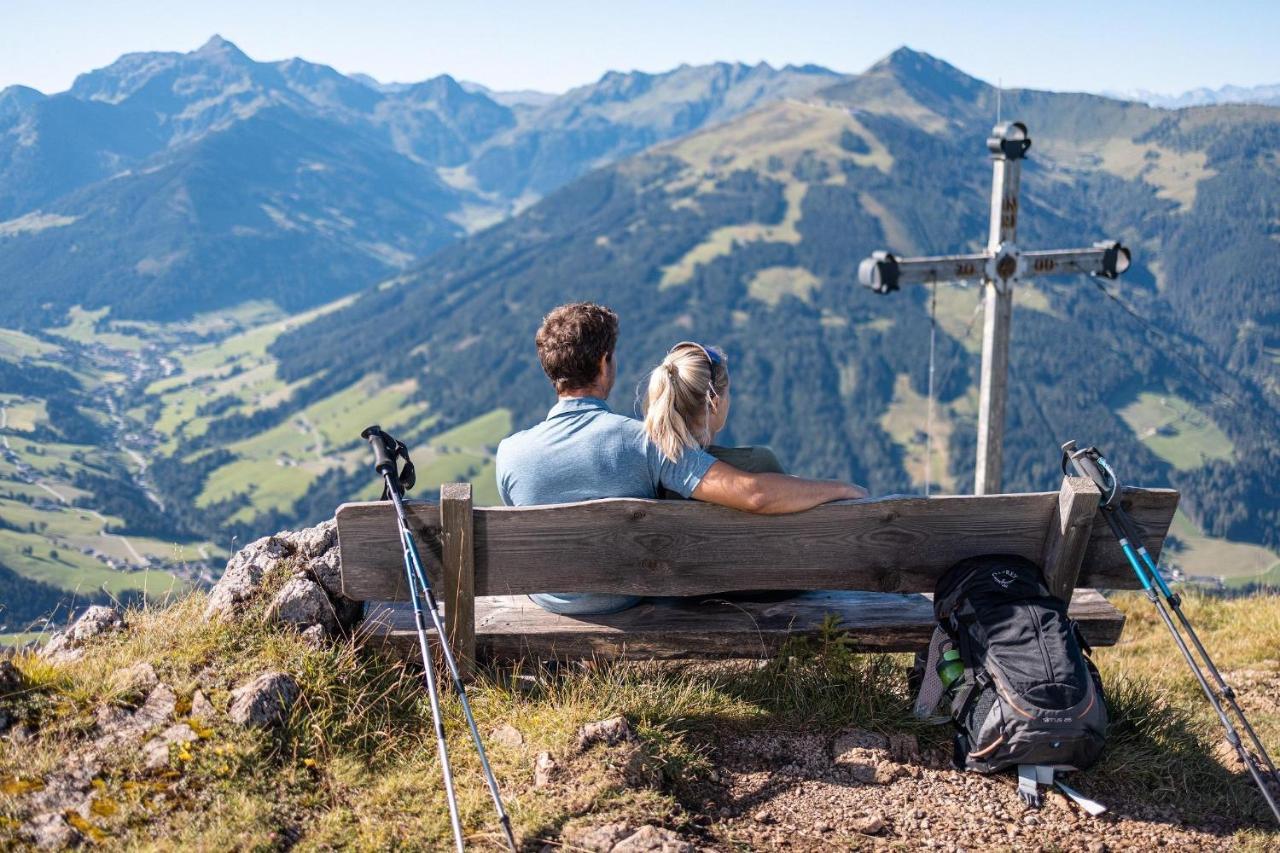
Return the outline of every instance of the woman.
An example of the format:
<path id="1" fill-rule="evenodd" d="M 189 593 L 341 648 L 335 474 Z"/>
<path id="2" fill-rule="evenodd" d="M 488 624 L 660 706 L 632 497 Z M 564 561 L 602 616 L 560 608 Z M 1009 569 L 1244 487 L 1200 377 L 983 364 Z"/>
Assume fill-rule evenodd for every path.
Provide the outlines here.
<path id="1" fill-rule="evenodd" d="M 645 408 L 644 427 L 649 438 L 665 457 L 674 461 L 688 448 L 699 447 L 718 459 L 741 470 L 753 473 L 786 473 L 771 449 L 762 446 L 722 447 L 714 444 L 715 436 L 722 431 L 727 421 L 731 401 L 727 358 L 721 350 L 690 341 L 677 344 L 668 353 L 661 364 L 651 372 Z M 760 601 L 775 601 L 802 594 L 800 590 L 755 590 L 721 593 L 719 597 Z M 659 496 L 666 499 L 680 499 L 679 495 L 664 490 Z"/>
<path id="2" fill-rule="evenodd" d="M 660 365 L 650 373 L 645 408 L 644 426 L 650 440 L 666 458 L 675 462 L 687 448 L 702 447 L 714 457 L 741 470 L 753 473 L 786 473 L 773 453 L 768 447 L 721 447 L 714 444 L 715 436 L 722 431 L 727 421 L 731 401 L 727 357 L 718 349 L 687 340 L 672 347 Z M 662 498 L 679 497 L 667 491 Z"/>

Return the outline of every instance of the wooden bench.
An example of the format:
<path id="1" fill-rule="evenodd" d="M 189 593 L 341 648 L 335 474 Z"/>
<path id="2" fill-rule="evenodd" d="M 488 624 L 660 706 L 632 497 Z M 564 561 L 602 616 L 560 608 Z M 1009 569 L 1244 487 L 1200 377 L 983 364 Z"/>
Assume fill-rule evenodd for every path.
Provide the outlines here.
<path id="1" fill-rule="evenodd" d="M 860 649 L 907 652 L 925 646 L 934 625 L 929 594 L 942 573 L 961 558 L 994 553 L 1018 554 L 1040 563 L 1055 594 L 1070 599 L 1070 611 L 1094 646 L 1117 642 L 1124 618 L 1096 589 L 1136 588 L 1138 582 L 1098 510 L 1099 492 L 1088 479 L 1067 477 L 1059 492 L 981 496 L 893 497 L 825 505 L 803 513 L 762 517 L 697 502 L 614 499 L 538 507 L 473 507 L 469 484 L 444 484 L 440 504 L 408 501 L 410 521 L 444 614 L 447 633 L 459 658 L 582 657 L 769 657 L 789 636 L 816 634 L 831 613 Z M 343 590 L 350 599 L 369 602 L 364 629 L 369 639 L 416 653 L 417 647 L 394 514 L 388 503 L 346 503 L 336 511 Z M 555 616 L 532 604 L 525 595 L 545 591 L 605 592 L 657 596 L 705 596 L 674 602 L 650 601 L 612 616 Z M 1120 498 L 1157 557 L 1179 501 L 1176 490 L 1130 488 Z M 782 600 L 716 599 L 725 590 L 786 590 L 821 590 Z"/>

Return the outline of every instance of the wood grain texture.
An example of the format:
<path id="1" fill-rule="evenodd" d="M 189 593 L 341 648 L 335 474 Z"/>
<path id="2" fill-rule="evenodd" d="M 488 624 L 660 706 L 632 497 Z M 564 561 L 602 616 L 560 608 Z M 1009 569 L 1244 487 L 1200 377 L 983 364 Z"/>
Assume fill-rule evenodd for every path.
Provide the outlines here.
<path id="1" fill-rule="evenodd" d="M 825 505 L 803 513 L 780 516 L 757 516 L 699 502 L 616 499 L 540 507 L 475 509 L 475 594 L 483 596 L 559 591 L 678 595 L 698 595 L 734 589 L 823 589 L 910 593 L 932 591 L 938 577 L 959 559 L 991 553 L 1017 554 L 1041 562 L 1051 518 L 1057 519 L 1059 492 L 984 496 L 896 497 Z M 378 502 L 344 504 L 337 512 L 344 593 L 357 601 L 404 600 L 406 593 L 394 517 L 389 506 Z M 1101 517 L 1094 519 L 1079 575 L 1079 586 L 1136 589 L 1137 581 Z M 1175 490 L 1128 490 L 1122 495 L 1152 554 L 1157 556 L 1178 501 Z M 441 572 L 440 514 L 434 505 L 409 502 L 409 517 L 434 583 Z"/>
<path id="2" fill-rule="evenodd" d="M 1095 514 L 1077 586 L 1113 589 L 1138 589 L 1140 584 L 1101 511 Z M 1176 490 L 1123 488 L 1120 497 L 1120 505 L 1129 515 L 1153 559 L 1158 559 L 1179 501 L 1179 494 Z"/>
<path id="3" fill-rule="evenodd" d="M 1081 477 L 1065 477 L 1059 493 L 1056 515 L 1051 518 L 1044 546 L 1042 563 L 1044 576 L 1051 593 L 1063 600 L 1068 600 L 1075 587 L 1092 529 L 1092 524 L 1101 496 L 1100 491 L 1091 479 Z"/>
<path id="4" fill-rule="evenodd" d="M 697 657 L 726 658 L 766 658 L 776 653 L 789 636 L 817 636 L 826 615 L 835 614 L 860 651 L 913 651 L 926 647 L 935 625 L 931 596 L 821 590 L 780 601 L 759 602 L 706 599 L 648 601 L 615 615 L 580 617 L 561 616 L 542 610 L 522 595 L 477 598 L 477 652 L 483 660 L 510 660 L 524 657 L 666 659 Z M 1088 641 L 1095 646 L 1113 645 L 1121 635 L 1125 617 L 1096 591 L 1080 589 L 1073 595 L 1069 614 L 1079 621 Z M 371 605 L 363 629 L 368 643 L 385 643 L 412 657 L 417 648 L 411 608 L 401 603 Z"/>
<path id="5" fill-rule="evenodd" d="M 358 504 L 344 504 L 336 510 L 343 596 L 355 601 L 382 600 L 407 601 L 410 593 L 406 585 L 402 549 L 394 510 L 390 502 L 370 502 Z M 409 526 L 433 589 L 442 590 L 443 581 L 440 509 L 437 505 L 416 501 L 405 501 Z"/>
<path id="6" fill-rule="evenodd" d="M 472 488 L 470 483 L 449 483 L 442 486 L 440 507 L 445 627 L 449 643 L 463 677 L 469 677 L 475 658 L 475 619 L 474 550 Z"/>

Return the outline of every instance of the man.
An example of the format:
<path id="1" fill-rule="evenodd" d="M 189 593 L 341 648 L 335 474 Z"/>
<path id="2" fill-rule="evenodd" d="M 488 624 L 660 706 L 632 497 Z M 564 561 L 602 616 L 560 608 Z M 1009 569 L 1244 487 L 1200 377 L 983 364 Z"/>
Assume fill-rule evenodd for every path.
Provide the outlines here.
<path id="1" fill-rule="evenodd" d="M 617 316 L 610 309 L 589 302 L 560 306 L 547 315 L 535 338 L 541 366 L 555 387 L 559 400 L 542 423 L 502 440 L 497 451 L 496 470 L 500 495 L 506 505 L 538 505 L 616 497 L 655 498 L 663 487 L 680 495 L 753 513 L 776 514 L 802 511 L 826 502 L 866 497 L 866 489 L 839 481 L 811 480 L 778 473 L 748 473 L 735 468 L 697 448 L 688 450 L 672 463 L 649 442 L 640 421 L 610 412 L 606 402 L 616 379 Z M 629 595 L 546 593 L 529 597 L 551 612 L 581 615 L 611 613 L 634 605 L 641 599 Z"/>

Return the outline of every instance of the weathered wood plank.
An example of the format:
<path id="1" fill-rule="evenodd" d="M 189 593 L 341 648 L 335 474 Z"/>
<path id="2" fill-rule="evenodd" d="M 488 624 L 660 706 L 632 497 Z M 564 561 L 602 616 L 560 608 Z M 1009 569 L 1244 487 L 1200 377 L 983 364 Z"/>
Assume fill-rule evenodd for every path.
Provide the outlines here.
<path id="1" fill-rule="evenodd" d="M 406 585 L 401 545 L 393 508 L 388 502 L 343 504 L 337 509 L 338 543 L 342 569 L 341 574 L 343 595 L 355 601 L 384 600 L 408 601 L 409 591 Z M 405 505 L 410 527 L 433 589 L 443 589 L 443 577 L 440 509 L 436 504 L 406 500 Z"/>
<path id="2" fill-rule="evenodd" d="M 806 512 L 781 516 L 757 516 L 703 503 L 617 499 L 542 507 L 475 509 L 475 594 L 483 596 L 549 591 L 603 592 L 694 596 L 732 589 L 816 589 L 909 592 L 931 591 L 941 573 L 961 558 L 991 553 L 1016 554 L 1040 562 L 1051 517 L 1056 517 L 1059 495 L 1053 492 L 989 496 L 895 497 L 825 505 Z M 352 503 L 338 508 L 338 522 L 345 594 L 357 600 L 402 600 L 405 594 L 394 517 L 384 503 Z M 1101 518 L 1094 522 L 1079 577 L 1079 585 L 1103 588 L 1134 588 L 1138 584 Z M 1156 555 L 1176 508 L 1178 494 L 1171 490 L 1126 490 L 1125 498 L 1151 552 Z M 433 505 L 409 503 L 410 514 L 433 580 L 440 572 L 439 511 Z"/>
<path id="3" fill-rule="evenodd" d="M 827 615 L 835 613 L 861 651 L 915 651 L 927 645 L 935 623 L 930 595 L 822 591 L 802 594 L 782 601 L 762 601 L 701 599 L 648 601 L 621 613 L 604 616 L 568 617 L 545 612 L 523 596 L 482 597 L 477 600 L 477 653 L 484 659 L 510 660 L 525 657 L 665 659 L 696 657 L 729 658 L 764 658 L 775 654 L 789 636 L 817 636 Z M 1094 590 L 1079 589 L 1072 598 L 1069 614 L 1079 621 L 1087 639 L 1094 646 L 1112 645 L 1120 639 L 1124 616 Z M 372 605 L 363 627 L 369 642 L 390 644 L 408 655 L 416 654 L 416 637 L 411 609 L 399 603 Z"/>
<path id="4" fill-rule="evenodd" d="M 1101 496 L 1100 491 L 1091 479 L 1080 477 L 1065 477 L 1058 498 L 1056 517 L 1052 518 L 1046 535 L 1042 563 L 1044 577 L 1051 592 L 1060 599 L 1068 600 L 1075 587 L 1092 529 L 1092 524 Z"/>
<path id="5" fill-rule="evenodd" d="M 1114 589 L 1137 589 L 1140 585 L 1101 511 L 1095 514 L 1078 582 L 1080 586 Z M 1124 488 L 1120 496 L 1121 505 L 1137 528 L 1141 539 L 1154 559 L 1158 559 L 1179 501 L 1179 494 L 1176 490 Z"/>
<path id="6" fill-rule="evenodd" d="M 442 485 L 440 509 L 445 617 L 445 630 L 462 676 L 469 677 L 475 658 L 475 619 L 474 550 L 472 488 L 470 483 L 449 483 Z"/>

